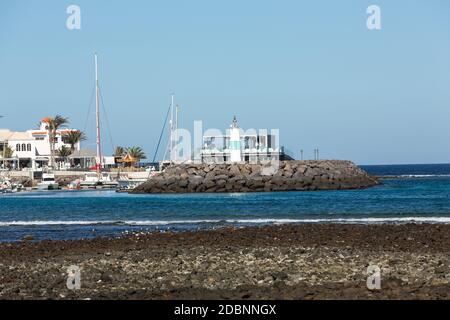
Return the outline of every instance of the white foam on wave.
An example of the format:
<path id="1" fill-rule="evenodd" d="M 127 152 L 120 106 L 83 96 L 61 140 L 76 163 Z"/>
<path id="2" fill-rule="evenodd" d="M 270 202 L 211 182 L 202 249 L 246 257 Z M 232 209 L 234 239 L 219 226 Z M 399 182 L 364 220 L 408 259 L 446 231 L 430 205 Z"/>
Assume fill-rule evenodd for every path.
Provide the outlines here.
<path id="1" fill-rule="evenodd" d="M 376 218 L 372 217 L 370 218 L 333 218 L 301 219 L 272 219 L 268 218 L 252 219 L 218 219 L 212 220 L 208 219 L 202 220 L 134 220 L 124 221 L 102 220 L 90 221 L 86 220 L 64 221 L 47 221 L 43 220 L 37 221 L 16 221 L 0 222 L 0 226 L 32 226 L 81 225 L 117 225 L 140 226 L 164 226 L 180 224 L 218 224 L 222 223 L 239 224 L 278 224 L 301 223 L 357 223 L 361 224 L 382 223 L 411 223 L 415 222 L 420 223 L 450 223 L 450 217 L 394 217 L 390 218 L 384 217 Z"/>
<path id="2" fill-rule="evenodd" d="M 135 220 L 124 221 L 116 220 L 73 220 L 69 221 L 59 220 L 35 220 L 33 221 L 0 221 L 0 226 L 41 226 L 50 225 L 128 225 L 132 226 L 151 225 L 155 225 L 186 224 L 213 223 L 218 223 L 226 220 L 141 220 L 143 221 Z"/>
<path id="3" fill-rule="evenodd" d="M 248 223 L 271 223 L 275 224 L 298 223 L 364 223 L 375 223 L 396 222 L 400 222 L 404 223 L 411 222 L 450 223 L 450 217 L 394 217 L 392 218 L 329 218 L 307 219 L 258 219 L 236 220 L 227 220 L 227 222 Z"/>
<path id="4" fill-rule="evenodd" d="M 23 226 L 44 225 L 84 225 L 105 224 L 112 224 L 117 222 L 115 221 L 88 221 L 84 220 L 74 221 L 53 221 L 55 220 L 48 221 L 42 220 L 36 221 L 37 220 L 33 221 L 7 221 L 9 222 L 2 221 L 0 222 L 0 226 Z"/>
<path id="5" fill-rule="evenodd" d="M 422 178 L 439 177 L 450 177 L 450 174 L 406 174 L 402 175 L 398 175 L 401 177 L 408 178 Z"/>

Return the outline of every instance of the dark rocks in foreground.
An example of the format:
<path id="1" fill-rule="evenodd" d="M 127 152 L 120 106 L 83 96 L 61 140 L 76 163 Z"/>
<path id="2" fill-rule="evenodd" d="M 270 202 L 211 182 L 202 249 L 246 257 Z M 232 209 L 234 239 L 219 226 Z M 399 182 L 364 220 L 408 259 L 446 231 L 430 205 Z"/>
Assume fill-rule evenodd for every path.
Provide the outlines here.
<path id="1" fill-rule="evenodd" d="M 161 173 L 135 189 L 134 193 L 185 193 L 204 192 L 208 193 L 221 192 L 246 192 L 299 191 L 352 189 L 360 189 L 370 187 L 378 184 L 378 180 L 367 173 L 350 161 L 336 160 L 324 160 L 320 161 L 280 161 L 278 170 L 264 164 L 190 164 L 174 165 L 167 168 Z"/>
<path id="2" fill-rule="evenodd" d="M 304 224 L 294 225 L 269 226 L 258 228 L 230 228 L 193 232 L 169 232 L 137 233 L 118 238 L 98 238 L 90 240 L 0 243 L 0 299 L 224 299 L 450 299 L 450 224 L 388 224 L 380 225 L 334 224 Z M 381 267 L 381 290 L 369 290 L 366 284 L 369 264 Z M 81 290 L 71 290 L 67 288 L 67 268 L 72 265 L 81 267 Z"/>

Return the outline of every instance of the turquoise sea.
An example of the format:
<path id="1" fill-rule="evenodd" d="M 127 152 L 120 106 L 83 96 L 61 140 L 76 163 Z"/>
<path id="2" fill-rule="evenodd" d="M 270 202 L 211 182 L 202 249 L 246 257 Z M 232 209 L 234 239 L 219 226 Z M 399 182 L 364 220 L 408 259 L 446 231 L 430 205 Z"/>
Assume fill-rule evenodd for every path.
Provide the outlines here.
<path id="1" fill-rule="evenodd" d="M 435 222 L 450 223 L 450 165 L 439 165 L 363 166 L 364 169 L 374 174 L 398 176 L 384 180 L 382 185 L 364 190 L 299 192 L 230 194 L 135 195 L 131 195 L 109 191 L 63 191 L 27 192 L 0 195 L 0 241 L 19 241 L 24 235 L 33 235 L 35 240 L 52 239 L 73 239 L 120 235 L 125 231 L 150 230 L 194 230 L 208 228 L 215 228 L 232 225 L 239 226 L 290 223 L 376 223 Z"/>

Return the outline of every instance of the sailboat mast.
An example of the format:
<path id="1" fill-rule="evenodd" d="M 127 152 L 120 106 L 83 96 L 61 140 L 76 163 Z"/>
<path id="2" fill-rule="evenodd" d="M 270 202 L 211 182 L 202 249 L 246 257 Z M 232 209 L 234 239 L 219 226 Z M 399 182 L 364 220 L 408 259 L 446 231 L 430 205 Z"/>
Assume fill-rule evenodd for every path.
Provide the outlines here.
<path id="1" fill-rule="evenodd" d="M 98 62 L 97 53 L 95 53 L 95 86 L 96 108 L 96 138 L 97 152 L 97 156 L 99 163 L 98 162 L 96 166 L 97 168 L 97 172 L 100 173 L 100 171 L 103 165 L 102 164 L 101 144 L 100 129 L 100 117 L 99 96 L 99 90 L 98 69 Z"/>
<path id="2" fill-rule="evenodd" d="M 175 161 L 178 161 L 178 138 L 179 140 L 178 133 L 178 117 L 179 107 L 177 103 L 176 107 L 175 116 L 175 153 L 175 158 L 174 156 Z"/>
<path id="3" fill-rule="evenodd" d="M 170 144 L 169 157 L 171 163 L 173 160 L 173 140 L 174 122 L 174 95 L 172 92 L 171 97 L 171 109 L 170 128 Z"/>

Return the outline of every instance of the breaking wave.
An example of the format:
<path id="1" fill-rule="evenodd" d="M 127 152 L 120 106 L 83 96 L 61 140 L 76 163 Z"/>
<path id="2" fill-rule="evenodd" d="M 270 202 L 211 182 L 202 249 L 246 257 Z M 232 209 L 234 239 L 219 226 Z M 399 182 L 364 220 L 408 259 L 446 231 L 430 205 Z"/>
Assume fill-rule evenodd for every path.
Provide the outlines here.
<path id="1" fill-rule="evenodd" d="M 42 220 L 30 221 L 0 221 L 0 227 L 15 226 L 54 226 L 77 225 L 81 226 L 85 225 L 90 226 L 102 225 L 131 226 L 160 226 L 183 225 L 226 224 L 241 224 L 245 225 L 272 224 L 276 225 L 294 223 L 352 223 L 361 224 L 384 223 L 450 223 L 450 217 L 382 217 L 376 218 L 372 217 L 370 218 L 320 218 L 314 219 L 310 218 L 300 219 L 223 219 L 187 220 L 131 220 L 125 221 L 103 220 L 92 221 L 88 220 L 57 221 L 46 221 Z"/>

